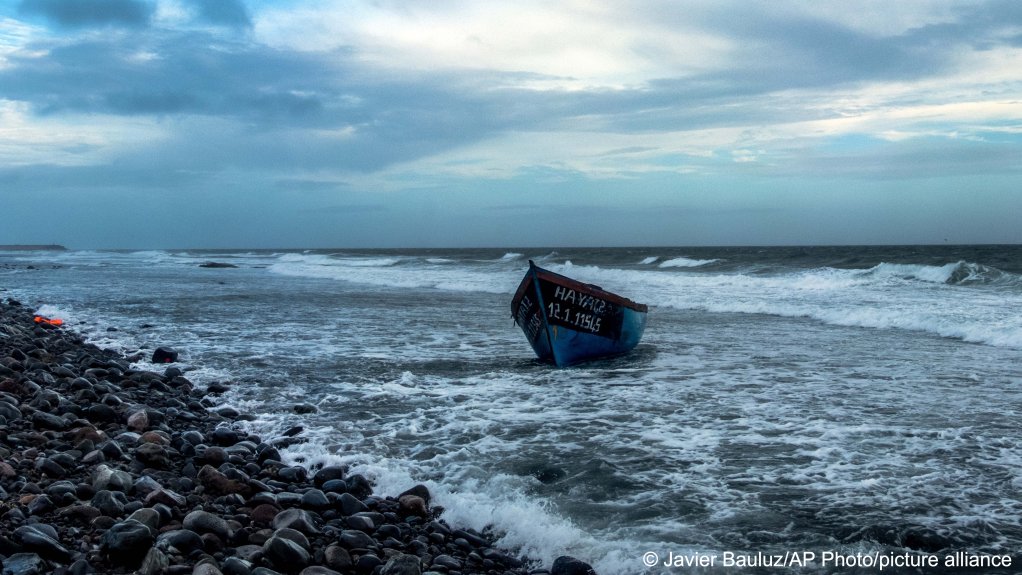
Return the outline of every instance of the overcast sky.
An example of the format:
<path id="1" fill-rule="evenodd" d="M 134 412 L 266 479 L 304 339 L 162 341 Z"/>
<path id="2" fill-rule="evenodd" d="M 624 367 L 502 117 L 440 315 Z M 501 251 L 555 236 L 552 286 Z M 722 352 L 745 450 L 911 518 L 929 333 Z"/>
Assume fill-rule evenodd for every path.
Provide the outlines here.
<path id="1" fill-rule="evenodd" d="M 0 0 L 0 243 L 61 243 L 73 248 L 688 245 L 921 243 L 1022 243 L 1022 2 L 887 0 L 798 1 L 646 0 L 561 1 L 155 0 Z"/>

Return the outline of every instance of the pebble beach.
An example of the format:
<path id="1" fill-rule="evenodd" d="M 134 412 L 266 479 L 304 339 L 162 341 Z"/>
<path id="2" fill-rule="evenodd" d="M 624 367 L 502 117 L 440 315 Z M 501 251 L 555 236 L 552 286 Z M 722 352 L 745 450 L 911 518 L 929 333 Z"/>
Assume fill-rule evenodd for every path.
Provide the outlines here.
<path id="1" fill-rule="evenodd" d="M 233 425 L 248 416 L 232 408 L 218 407 L 217 396 L 231 388 L 231 381 L 196 386 L 177 367 L 139 366 L 153 358 L 126 357 L 90 344 L 74 331 L 35 320 L 32 306 L 9 298 L 0 302 L 0 561 L 3 575 L 114 573 L 223 575 L 334 574 L 420 575 L 425 574 L 581 575 L 594 572 L 587 563 L 564 555 L 546 566 L 493 546 L 494 534 L 447 524 L 424 485 L 410 485 L 404 493 L 378 494 L 368 479 L 341 466 L 306 467 L 285 465 L 278 450 L 294 437 L 259 438 Z"/>

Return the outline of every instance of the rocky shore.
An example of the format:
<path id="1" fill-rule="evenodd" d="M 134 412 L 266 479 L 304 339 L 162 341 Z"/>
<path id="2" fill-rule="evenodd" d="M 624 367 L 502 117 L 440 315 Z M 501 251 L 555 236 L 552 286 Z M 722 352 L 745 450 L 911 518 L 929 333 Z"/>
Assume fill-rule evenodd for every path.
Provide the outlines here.
<path id="1" fill-rule="evenodd" d="M 9 299 L 0 303 L 0 563 L 3 575 L 113 573 L 221 575 L 327 574 L 390 575 L 455 574 L 522 575 L 592 575 L 589 564 L 565 556 L 544 567 L 494 547 L 492 536 L 445 524 L 424 485 L 410 486 L 404 493 L 387 496 L 374 493 L 369 480 L 342 467 L 307 468 L 283 464 L 275 438 L 263 439 L 240 431 L 233 423 L 246 416 L 228 408 L 217 409 L 212 397 L 226 390 L 229 382 L 197 387 L 177 368 L 136 370 L 128 359 L 84 342 L 76 333 L 58 326 L 35 322 L 29 307 Z"/>

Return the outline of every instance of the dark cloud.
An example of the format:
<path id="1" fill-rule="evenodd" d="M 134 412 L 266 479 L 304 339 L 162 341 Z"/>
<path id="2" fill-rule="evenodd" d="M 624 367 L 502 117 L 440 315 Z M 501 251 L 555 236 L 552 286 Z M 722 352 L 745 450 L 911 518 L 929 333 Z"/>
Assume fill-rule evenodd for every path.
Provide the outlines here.
<path id="1" fill-rule="evenodd" d="M 197 9 L 199 17 L 203 20 L 213 24 L 231 27 L 250 28 L 252 24 L 247 8 L 240 0 L 187 0 L 188 4 L 193 6 Z"/>
<path id="2" fill-rule="evenodd" d="M 43 16 L 60 26 L 68 28 L 80 28 L 108 26 L 147 27 L 155 11 L 154 3 L 142 0 L 22 0 L 18 10 L 23 14 Z"/>

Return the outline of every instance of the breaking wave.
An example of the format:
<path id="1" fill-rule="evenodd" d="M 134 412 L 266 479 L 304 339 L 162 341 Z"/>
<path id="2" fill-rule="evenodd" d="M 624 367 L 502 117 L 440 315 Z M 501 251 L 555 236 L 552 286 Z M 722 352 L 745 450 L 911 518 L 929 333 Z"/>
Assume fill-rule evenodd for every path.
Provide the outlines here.
<path id="1" fill-rule="evenodd" d="M 1022 284 L 1022 276 L 1001 271 L 996 268 L 966 261 L 959 261 L 940 266 L 882 263 L 868 270 L 867 273 L 879 277 L 895 277 L 905 279 L 912 279 L 927 282 L 954 285 L 1011 284 L 1018 285 Z"/>
<path id="2" fill-rule="evenodd" d="M 706 260 L 702 259 L 693 259 L 682 257 L 678 257 L 663 262 L 659 264 L 659 268 L 679 268 L 698 267 L 714 263 L 720 261 L 719 259 L 710 259 Z"/>

